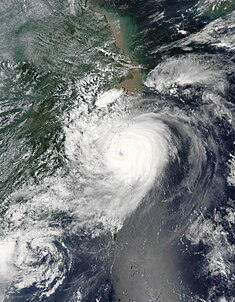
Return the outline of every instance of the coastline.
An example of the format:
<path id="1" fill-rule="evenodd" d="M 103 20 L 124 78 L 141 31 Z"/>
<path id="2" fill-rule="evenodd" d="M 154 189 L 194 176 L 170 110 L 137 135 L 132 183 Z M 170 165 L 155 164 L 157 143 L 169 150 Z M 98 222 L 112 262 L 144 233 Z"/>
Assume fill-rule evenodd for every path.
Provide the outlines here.
<path id="1" fill-rule="evenodd" d="M 139 68 L 139 64 L 135 61 L 131 52 L 127 47 L 125 39 L 124 34 L 121 27 L 120 20 L 116 18 L 113 14 L 106 10 L 101 7 L 102 0 L 87 0 L 86 4 L 87 8 L 104 16 L 105 17 L 114 37 L 116 46 L 120 49 L 127 55 L 128 55 L 132 63 L 132 67 L 129 72 L 125 79 L 119 83 L 115 87 L 124 89 L 127 93 L 131 94 L 135 92 L 138 92 L 141 88 L 142 76 Z"/>

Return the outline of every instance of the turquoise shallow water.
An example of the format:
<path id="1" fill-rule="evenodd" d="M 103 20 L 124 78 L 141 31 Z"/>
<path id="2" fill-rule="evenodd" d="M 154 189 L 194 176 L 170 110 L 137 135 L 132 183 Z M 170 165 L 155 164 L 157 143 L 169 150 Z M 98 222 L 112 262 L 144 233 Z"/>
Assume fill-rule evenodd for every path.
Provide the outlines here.
<path id="1" fill-rule="evenodd" d="M 170 302 L 183 301 L 234 302 L 234 230 L 235 222 L 234 199 L 234 88 L 234 64 L 235 34 L 233 5 L 225 8 L 216 1 L 214 12 L 207 1 L 181 1 L 173 4 L 169 1 L 124 1 L 106 2 L 106 7 L 115 12 L 116 26 L 124 31 L 123 36 L 143 75 L 142 91 L 131 95 L 116 87 L 119 82 L 128 76 L 133 64 L 127 54 L 116 47 L 114 37 L 104 17 L 87 8 L 84 1 L 21 0 L 17 1 L 2 1 L 0 5 L 0 209 L 0 302 L 66 302 L 129 301 L 142 302 L 153 301 Z"/>

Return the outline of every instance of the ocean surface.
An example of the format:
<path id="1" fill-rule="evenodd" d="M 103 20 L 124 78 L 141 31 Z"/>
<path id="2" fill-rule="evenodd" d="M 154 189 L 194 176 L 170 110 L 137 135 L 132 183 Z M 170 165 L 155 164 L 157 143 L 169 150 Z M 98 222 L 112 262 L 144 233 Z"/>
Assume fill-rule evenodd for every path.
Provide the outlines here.
<path id="1" fill-rule="evenodd" d="M 0 302 L 235 302 L 235 72 L 235 4 L 233 0 L 181 0 L 177 1 L 139 0 L 1 0 L 0 5 L 0 243 Z"/>

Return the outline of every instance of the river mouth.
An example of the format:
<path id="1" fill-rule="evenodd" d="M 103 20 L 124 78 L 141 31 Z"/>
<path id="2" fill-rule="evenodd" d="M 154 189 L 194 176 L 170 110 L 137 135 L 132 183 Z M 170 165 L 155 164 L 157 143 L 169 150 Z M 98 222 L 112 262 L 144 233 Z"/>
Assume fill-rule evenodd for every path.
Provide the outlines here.
<path id="1" fill-rule="evenodd" d="M 229 5 L 217 5 L 213 15 L 211 1 L 135 1 L 115 0 L 111 5 L 109 1 L 37 0 L 24 1 L 2 0 L 0 6 L 0 138 L 0 302 L 7 302 L 145 302 L 149 301 L 170 302 L 233 302 L 235 294 L 234 233 L 235 221 L 234 194 L 235 176 L 234 143 L 235 138 L 234 69 L 234 12 Z"/>
<path id="2" fill-rule="evenodd" d="M 88 8 L 90 8 L 94 11 L 102 15 L 104 15 L 110 27 L 114 37 L 116 46 L 121 50 L 127 55 L 128 55 L 131 61 L 132 66 L 129 71 L 127 77 L 123 79 L 120 83 L 117 84 L 117 88 L 123 89 L 130 94 L 135 93 L 141 90 L 141 84 L 142 80 L 141 69 L 140 64 L 134 60 L 134 56 L 133 53 L 128 46 L 128 42 L 131 43 L 130 40 L 134 39 L 135 29 L 132 31 L 129 30 L 129 28 L 135 27 L 135 24 L 130 24 L 134 21 L 132 19 L 127 17 L 128 16 L 121 17 L 117 12 L 113 11 L 102 1 L 88 0 L 86 4 Z"/>

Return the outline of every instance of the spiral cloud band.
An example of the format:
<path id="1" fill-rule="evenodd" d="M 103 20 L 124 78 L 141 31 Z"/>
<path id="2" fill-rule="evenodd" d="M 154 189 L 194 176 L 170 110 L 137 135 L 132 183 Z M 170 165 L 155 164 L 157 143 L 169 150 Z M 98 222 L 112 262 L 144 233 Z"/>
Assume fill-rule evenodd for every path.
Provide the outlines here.
<path id="1" fill-rule="evenodd" d="M 171 139 L 169 129 L 158 119 L 156 114 L 143 114 L 123 122 L 119 122 L 114 125 L 113 130 L 109 129 L 101 138 L 99 142 L 99 149 L 103 156 L 103 162 L 107 170 L 111 172 L 116 180 L 124 185 L 137 186 L 143 190 L 143 195 L 151 186 L 155 179 L 156 175 L 160 174 L 168 160 L 169 154 L 169 146 Z"/>

